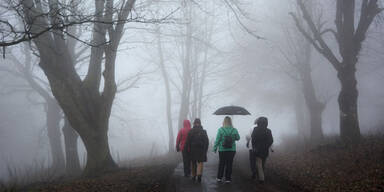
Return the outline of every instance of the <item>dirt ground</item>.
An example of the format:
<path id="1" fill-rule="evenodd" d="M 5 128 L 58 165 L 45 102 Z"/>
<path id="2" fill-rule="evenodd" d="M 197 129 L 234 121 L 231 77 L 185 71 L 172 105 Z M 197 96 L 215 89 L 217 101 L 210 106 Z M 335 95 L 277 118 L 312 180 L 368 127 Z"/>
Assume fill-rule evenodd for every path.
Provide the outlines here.
<path id="1" fill-rule="evenodd" d="M 248 172 L 248 167 L 242 165 L 248 165 L 246 153 L 238 152 L 235 158 L 233 174 L 233 182 L 230 184 L 218 183 L 215 181 L 218 165 L 218 155 L 213 153 L 209 154 L 209 161 L 205 164 L 204 171 L 203 182 L 200 184 L 192 182 L 191 178 L 185 178 L 183 175 L 183 168 L 180 162 L 180 157 L 164 158 L 155 159 L 151 162 L 135 161 L 135 163 L 130 163 L 131 168 L 121 168 L 119 171 L 108 173 L 102 176 L 94 178 L 80 178 L 69 180 L 60 180 L 55 182 L 45 183 L 37 183 L 20 188 L 10 188 L 4 191 L 51 192 L 102 192 L 106 191 L 123 192 L 241 192 L 268 191 L 272 192 L 285 191 L 291 191 L 286 187 L 286 183 L 278 181 L 279 184 L 275 184 L 276 180 L 269 180 L 262 186 L 255 181 L 250 179 Z"/>
<path id="2" fill-rule="evenodd" d="M 21 186 L 13 185 L 5 188 L 0 186 L 0 191 L 5 192 L 17 191 L 36 192 L 106 192 L 110 191 L 117 192 L 162 192 L 167 191 L 168 184 L 176 166 L 180 160 L 176 155 L 171 155 L 169 156 L 161 156 L 149 159 L 137 159 L 132 161 L 120 163 L 120 169 L 113 172 L 107 173 L 101 176 L 92 178 L 66 178 L 64 177 L 56 179 L 51 182 L 42 182 L 30 184 L 26 186 Z"/>
<path id="3" fill-rule="evenodd" d="M 165 164 L 163 165 L 149 166 L 143 167 L 139 167 L 127 169 L 122 169 L 116 172 L 106 174 L 101 177 L 94 178 L 90 179 L 80 179 L 73 181 L 64 182 L 60 183 L 40 183 L 21 190 L 19 191 L 38 192 L 94 192 L 117 192 L 121 191 L 134 192 L 161 192 L 166 191 L 167 185 L 169 178 L 173 171 L 173 165 Z"/>
<path id="4" fill-rule="evenodd" d="M 285 150 L 281 148 L 276 148 L 267 161 L 266 170 L 266 183 L 262 185 L 251 179 L 251 174 L 249 168 L 248 151 L 238 151 L 235 158 L 232 184 L 217 183 L 215 179 L 218 166 L 218 154 L 209 153 L 208 161 L 205 165 L 202 183 L 195 183 L 189 178 L 183 177 L 183 170 L 179 155 L 170 157 L 159 157 L 146 162 L 139 160 L 122 167 L 119 171 L 108 173 L 102 176 L 94 178 L 81 178 L 61 180 L 48 183 L 37 183 L 23 187 L 15 187 L 4 189 L 0 191 L 55 192 L 96 192 L 101 191 L 130 192 L 251 192 L 264 191 L 268 192 L 293 191 L 384 191 L 384 136 L 373 136 L 364 138 L 359 144 L 348 146 L 343 145 L 337 142 L 325 145 L 309 150 Z"/>
<path id="5" fill-rule="evenodd" d="M 301 187 L 305 191 L 384 191 L 384 135 L 376 135 L 363 138 L 360 143 L 347 146 L 339 142 L 335 141 L 329 144 L 323 145 L 310 150 L 296 150 L 296 152 L 284 150 L 277 150 L 272 154 L 268 165 L 271 172 L 283 179 Z"/>

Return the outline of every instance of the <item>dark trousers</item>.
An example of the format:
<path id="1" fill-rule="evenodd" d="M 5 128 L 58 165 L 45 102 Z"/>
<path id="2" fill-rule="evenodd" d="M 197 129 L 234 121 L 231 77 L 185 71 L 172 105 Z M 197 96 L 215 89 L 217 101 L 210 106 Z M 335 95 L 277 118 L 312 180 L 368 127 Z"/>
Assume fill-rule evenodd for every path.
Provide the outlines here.
<path id="1" fill-rule="evenodd" d="M 225 169 L 225 179 L 227 180 L 231 180 L 232 169 L 233 161 L 234 157 L 236 152 L 234 151 L 226 151 L 222 152 L 219 152 L 219 167 L 217 177 L 218 178 L 220 179 L 223 178 L 224 172 Z"/>
<path id="2" fill-rule="evenodd" d="M 249 149 L 249 154 L 250 166 L 252 174 L 255 175 L 257 173 L 256 162 L 256 157 L 251 149 L 250 151 Z"/>
<path id="3" fill-rule="evenodd" d="M 256 158 L 256 156 L 252 150 L 249 150 L 249 155 L 250 165 L 252 173 L 253 174 L 257 174 Z M 265 166 L 266 158 L 262 158 L 262 166 L 264 170 L 265 168 Z"/>
<path id="4" fill-rule="evenodd" d="M 183 162 L 184 172 L 184 176 L 190 176 L 191 172 L 190 165 L 191 167 L 191 161 L 186 151 L 182 151 Z"/>

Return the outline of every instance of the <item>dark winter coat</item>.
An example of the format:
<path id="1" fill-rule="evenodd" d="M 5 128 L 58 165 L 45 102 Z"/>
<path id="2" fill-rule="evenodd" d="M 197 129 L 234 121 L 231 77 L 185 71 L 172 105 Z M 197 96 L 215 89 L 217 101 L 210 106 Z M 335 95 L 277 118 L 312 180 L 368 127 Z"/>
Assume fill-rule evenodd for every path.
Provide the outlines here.
<path id="1" fill-rule="evenodd" d="M 191 161 L 206 162 L 207 160 L 207 152 L 209 144 L 208 136 L 207 135 L 206 130 L 204 130 L 202 126 L 194 126 L 188 134 L 184 150 L 188 151 L 188 155 Z"/>
<path id="2" fill-rule="evenodd" d="M 267 158 L 269 154 L 269 149 L 271 146 L 273 142 L 273 138 L 272 135 L 271 130 L 265 127 L 255 127 L 253 131 L 251 136 L 252 138 L 252 148 L 255 156 L 262 158 Z"/>

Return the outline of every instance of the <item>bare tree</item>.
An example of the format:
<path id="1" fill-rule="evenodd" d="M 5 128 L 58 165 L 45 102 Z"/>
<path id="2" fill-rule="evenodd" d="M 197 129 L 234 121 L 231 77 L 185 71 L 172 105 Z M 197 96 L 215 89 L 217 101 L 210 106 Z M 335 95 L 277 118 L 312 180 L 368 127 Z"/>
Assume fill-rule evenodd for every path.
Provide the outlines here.
<path id="1" fill-rule="evenodd" d="M 31 53 L 27 45 L 23 45 L 23 51 L 25 55 L 24 61 L 20 61 L 16 56 L 11 53 L 9 59 L 14 63 L 16 70 L 12 70 L 10 67 L 6 67 L 1 71 L 5 71 L 20 77 L 26 81 L 28 85 L 44 99 L 44 105 L 46 116 L 46 120 L 47 132 L 51 151 L 52 163 L 51 168 L 59 172 L 63 171 L 65 166 L 64 154 L 62 149 L 61 136 L 60 130 L 59 126 L 61 118 L 61 110 L 56 101 L 45 88 L 41 84 L 37 82 L 33 72 L 32 57 Z"/>
<path id="2" fill-rule="evenodd" d="M 173 152 L 175 150 L 174 147 L 174 135 L 173 131 L 172 114 L 171 109 L 172 103 L 172 99 L 170 83 L 168 73 L 165 64 L 161 35 L 160 26 L 157 26 L 156 30 L 157 38 L 157 45 L 159 57 L 159 64 L 162 76 L 164 81 L 164 85 L 166 96 L 166 114 L 168 129 L 168 136 L 169 143 L 168 141 L 169 152 Z"/>
<path id="3" fill-rule="evenodd" d="M 25 80 L 29 87 L 37 93 L 43 98 L 45 107 L 47 131 L 51 150 L 52 162 L 51 167 L 59 173 L 66 168 L 66 173 L 75 173 L 80 171 L 80 166 L 77 149 L 77 143 L 78 135 L 68 123 L 63 128 L 65 146 L 66 160 L 64 160 L 60 128 L 60 123 L 62 119 L 62 111 L 56 100 L 52 95 L 48 83 L 38 77 L 38 76 L 35 72 L 36 65 L 32 64 L 34 60 L 32 56 L 30 48 L 28 44 L 24 43 L 23 47 L 24 61 L 20 61 L 20 59 L 12 53 L 9 53 L 7 58 L 13 63 L 15 67 L 7 66 L 0 69 L 0 71 L 7 72 Z"/>
<path id="4" fill-rule="evenodd" d="M 193 94 L 191 110 L 191 115 L 192 119 L 199 118 L 202 116 L 204 93 L 204 87 L 206 86 L 209 67 L 211 62 L 209 56 L 211 52 L 211 46 L 210 48 L 213 33 L 214 23 L 214 18 L 213 16 L 205 13 L 201 19 L 204 22 L 199 26 L 201 26 L 200 32 L 195 34 L 194 37 L 195 40 L 199 40 L 199 43 L 193 44 L 194 48 L 194 52 L 193 56 L 194 60 L 193 64 L 192 81 L 192 92 Z M 211 11 L 210 14 L 214 14 L 214 10 Z"/>
<path id="5" fill-rule="evenodd" d="M 182 79 L 181 104 L 179 118 L 179 126 L 181 126 L 182 120 L 189 116 L 190 119 L 201 118 L 203 105 L 204 92 L 204 88 L 208 74 L 209 60 L 210 50 L 216 48 L 211 44 L 214 22 L 207 18 L 213 17 L 214 11 L 208 10 L 206 6 L 201 6 L 195 2 L 195 4 L 190 2 L 185 2 L 184 7 L 185 8 L 184 17 L 187 19 L 186 24 L 186 31 L 184 36 L 185 40 L 184 42 L 182 70 Z"/>
<path id="6" fill-rule="evenodd" d="M 367 32 L 371 24 L 375 18 L 382 10 L 378 5 L 378 0 L 362 0 L 359 20 L 355 22 L 356 12 L 356 0 L 336 0 L 336 8 L 335 21 L 336 29 L 328 28 L 324 30 L 324 22 L 317 26 L 314 19 L 310 14 L 303 0 L 297 0 L 297 3 L 302 13 L 302 17 L 309 28 L 311 32 L 307 32 L 296 14 L 290 14 L 292 15 L 297 27 L 307 40 L 312 44 L 314 48 L 328 60 L 336 70 L 341 84 L 341 90 L 338 98 L 340 113 L 340 134 L 343 141 L 348 143 L 359 140 L 360 136 L 359 120 L 358 115 L 358 95 L 356 75 L 356 66 L 361 48 Z M 337 52 L 332 50 L 323 36 L 328 33 L 332 33 L 337 42 L 341 59 L 337 56 Z"/>
<path id="7" fill-rule="evenodd" d="M 72 127 L 69 122 L 67 118 L 64 117 L 64 124 L 62 128 L 63 135 L 64 135 L 66 163 L 66 173 L 69 174 L 74 174 L 74 175 L 78 174 L 81 170 L 80 166 L 80 162 L 78 152 L 78 139 L 79 135 L 78 134 Z"/>
<path id="8" fill-rule="evenodd" d="M 300 36 L 299 32 L 295 32 L 292 34 L 290 30 L 287 29 L 285 33 L 288 45 L 287 52 L 281 51 L 282 54 L 292 69 L 294 74 L 288 74 L 290 77 L 299 82 L 301 91 L 306 105 L 309 112 L 310 132 L 310 138 L 312 143 L 316 144 L 322 141 L 323 137 L 322 122 L 322 114 L 327 103 L 320 101 L 316 93 L 315 88 L 314 82 L 312 76 L 312 68 L 311 55 L 312 49 L 311 44 Z M 303 114 L 297 109 L 298 115 Z M 300 125 L 300 122 L 297 123 Z"/>
<path id="9" fill-rule="evenodd" d="M 35 51 L 36 48 L 31 44 L 25 43 L 23 52 L 25 56 L 25 63 L 21 62 L 11 53 L 9 57 L 18 67 L 18 72 L 23 79 L 44 99 L 47 107 L 46 107 L 48 134 L 53 155 L 53 168 L 58 167 L 63 171 L 64 165 L 63 167 L 64 162 L 61 144 L 61 134 L 59 126 L 61 120 L 63 119 L 61 115 L 62 111 L 56 100 L 52 95 L 49 84 L 35 75 L 33 70 L 36 66 L 31 64 L 32 60 L 31 51 Z M 63 16 L 65 21 L 68 25 L 64 28 L 59 28 L 56 30 L 60 30 L 66 33 L 66 44 L 70 57 L 75 67 L 77 67 L 79 63 L 88 57 L 83 55 L 88 50 L 89 46 L 78 46 L 79 38 L 82 32 L 80 25 L 73 25 L 76 21 L 76 16 L 81 14 L 79 12 L 78 1 L 73 1 L 71 5 L 60 4 L 60 9 L 64 10 L 65 9 L 69 16 Z M 80 170 L 80 163 L 77 148 L 78 133 L 71 127 L 64 114 L 64 125 L 62 129 L 64 135 L 65 153 L 65 169 L 67 174 L 77 174 Z M 13 7 L 14 11 L 20 14 L 22 13 L 22 4 L 15 4 Z M 14 30 L 14 37 L 21 36 L 23 32 L 22 30 L 17 33 Z M 26 28 L 23 33 L 32 33 L 31 28 Z M 21 17 L 19 23 L 25 23 L 25 17 Z M 33 54 L 40 59 L 40 55 L 36 52 Z M 24 35 L 25 37 L 34 39 L 33 35 L 29 37 L 25 34 Z M 10 7 L 13 3 L 9 3 Z M 49 28 L 53 26 L 45 26 Z M 60 167 L 56 165 L 60 163 Z M 42 82 L 44 86 L 41 85 Z"/>
<path id="10" fill-rule="evenodd" d="M 183 4 L 184 17 L 186 20 L 185 35 L 185 39 L 183 52 L 182 69 L 182 85 L 181 100 L 179 112 L 178 129 L 182 129 L 182 124 L 184 119 L 187 119 L 189 113 L 190 101 L 190 97 L 192 85 L 191 68 L 192 40 L 192 21 L 193 7 L 189 1 L 184 1 Z"/>
<path id="11" fill-rule="evenodd" d="M 169 147 L 170 152 L 174 150 L 173 145 L 174 139 L 171 108 L 173 98 L 171 92 L 171 82 L 178 90 L 177 98 L 180 98 L 179 124 L 183 120 L 187 118 L 193 119 L 197 117 L 201 117 L 201 113 L 203 106 L 203 93 L 208 64 L 208 55 L 209 49 L 211 49 L 209 41 L 212 34 L 212 30 L 213 26 L 207 23 L 207 17 L 213 16 L 203 11 L 199 14 L 197 13 L 196 2 L 183 2 L 183 10 L 181 15 L 186 21 L 183 23 L 181 35 L 180 32 L 168 34 L 166 30 L 161 30 L 160 25 L 153 31 L 156 33 L 157 45 L 157 51 L 159 55 L 159 61 L 156 61 L 159 65 L 162 76 L 165 84 L 167 121 L 168 123 Z M 176 80 L 172 78 L 169 74 L 173 72 L 165 63 L 171 63 L 173 59 L 165 59 L 173 57 L 165 57 L 166 51 L 164 48 L 168 44 L 165 40 L 167 36 L 171 36 L 171 39 L 178 41 L 180 39 L 180 44 L 173 45 L 182 50 L 180 55 L 181 61 L 177 65 L 176 72 L 180 78 Z M 180 124 L 178 128 L 182 128 Z M 170 54 L 175 54 L 174 51 Z"/>
<path id="12" fill-rule="evenodd" d="M 88 71 L 84 79 L 80 78 L 79 74 L 77 73 L 67 45 L 66 35 L 69 35 L 61 30 L 53 29 L 33 39 L 39 53 L 41 59 L 40 66 L 48 78 L 53 94 L 62 108 L 71 125 L 79 134 L 83 141 L 87 151 L 87 161 L 84 173 L 86 175 L 94 175 L 117 167 L 110 153 L 108 141 L 108 128 L 111 111 L 117 88 L 115 80 L 115 63 L 117 50 L 123 33 L 124 26 L 136 0 L 121 1 L 117 6 L 113 0 L 97 0 L 94 2 L 95 8 L 92 36 L 92 45 Z M 59 25 L 61 19 L 61 4 L 57 1 L 48 1 L 48 7 L 43 8 L 40 1 L 24 0 L 22 2 L 26 25 L 30 30 L 32 34 L 36 34 L 43 28 L 47 28 L 51 25 Z M 51 14 L 47 17 L 43 16 L 45 9 L 49 9 Z M 99 91 L 103 76 L 104 84 L 101 92 Z M 104 63 L 104 70 L 102 73 L 102 66 Z"/>

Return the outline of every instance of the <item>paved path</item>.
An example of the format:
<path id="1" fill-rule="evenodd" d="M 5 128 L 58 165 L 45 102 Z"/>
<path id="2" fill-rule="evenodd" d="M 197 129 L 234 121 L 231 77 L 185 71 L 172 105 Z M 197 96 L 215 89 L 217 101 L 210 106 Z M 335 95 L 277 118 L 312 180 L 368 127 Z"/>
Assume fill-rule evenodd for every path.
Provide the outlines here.
<path id="1" fill-rule="evenodd" d="M 267 183 L 263 185 L 259 185 L 256 181 L 250 179 L 248 175 L 244 175 L 240 170 L 238 166 L 241 162 L 244 163 L 244 161 L 236 161 L 237 157 L 235 159 L 232 178 L 233 180 L 231 184 L 227 184 L 220 182 L 216 182 L 216 178 L 218 166 L 218 155 L 214 154 L 209 154 L 208 158 L 208 162 L 204 164 L 204 168 L 203 175 L 201 183 L 193 182 L 191 177 L 184 177 L 182 162 L 176 168 L 173 175 L 174 189 L 170 190 L 173 192 L 255 192 L 259 191 L 276 192 L 283 191 L 278 189 L 278 187 L 270 183 Z"/>
<path id="2" fill-rule="evenodd" d="M 175 184 L 178 192 L 220 192 L 231 192 L 243 192 L 236 187 L 236 182 L 235 177 L 232 184 L 217 183 L 215 179 L 216 178 L 217 170 L 217 163 L 215 163 L 211 158 L 211 161 L 207 162 L 205 165 L 203 174 L 202 181 L 201 183 L 193 182 L 190 176 L 187 178 L 182 175 L 184 175 L 183 171 L 183 167 L 182 163 L 178 165 L 178 166 L 175 170 L 174 175 L 176 180 L 177 180 Z"/>

